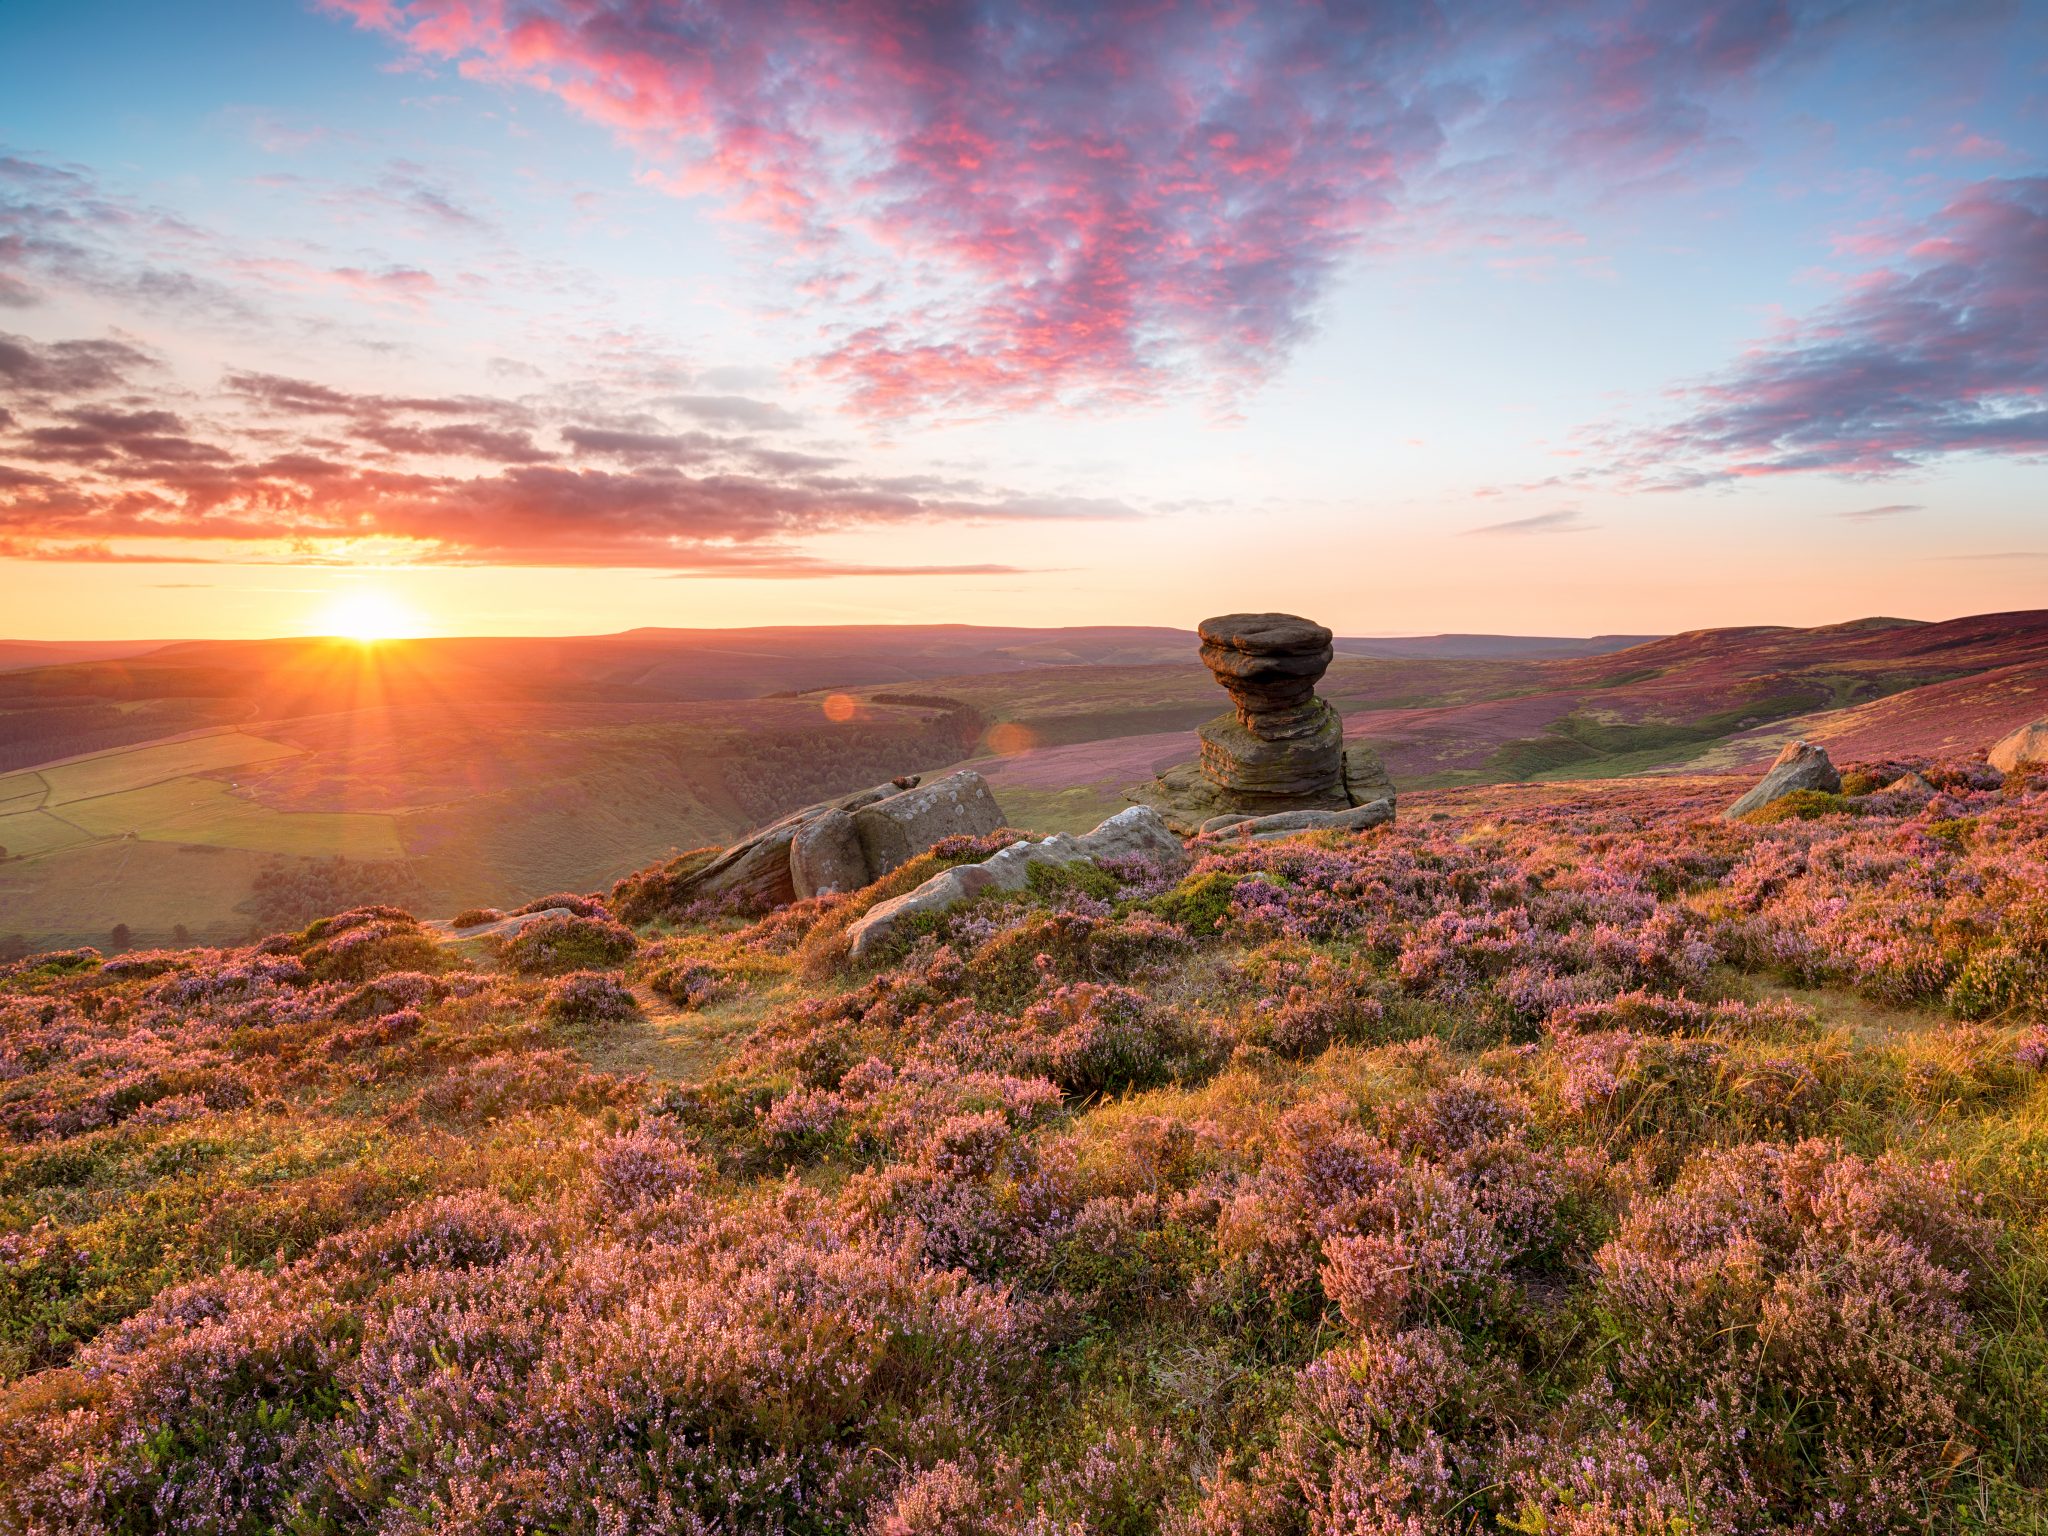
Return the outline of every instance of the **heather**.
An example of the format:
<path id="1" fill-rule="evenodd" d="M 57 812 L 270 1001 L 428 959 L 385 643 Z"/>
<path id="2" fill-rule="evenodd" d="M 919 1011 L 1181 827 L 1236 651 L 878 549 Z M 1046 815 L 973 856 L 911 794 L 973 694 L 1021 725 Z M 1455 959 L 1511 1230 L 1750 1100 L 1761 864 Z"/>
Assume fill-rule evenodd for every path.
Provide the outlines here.
<path id="1" fill-rule="evenodd" d="M 547 896 L 514 938 L 450 943 L 397 907 L 359 907 L 241 949 L 42 955 L 0 973 L 0 1521 L 23 1531 L 1165 1533 L 1678 1533 L 2024 1531 L 2048 1525 L 2048 1214 L 2048 792 L 1970 761 L 1857 764 L 1837 802 L 1731 825 L 1726 782 L 1668 779 L 1407 796 L 1396 827 L 1203 849 L 1183 880 L 1134 863 L 969 904 L 921 926 L 879 967 L 850 965 L 844 931 L 864 908 L 983 846 L 944 847 L 872 889 L 760 914 L 664 905 L 652 874 L 616 894 Z"/>

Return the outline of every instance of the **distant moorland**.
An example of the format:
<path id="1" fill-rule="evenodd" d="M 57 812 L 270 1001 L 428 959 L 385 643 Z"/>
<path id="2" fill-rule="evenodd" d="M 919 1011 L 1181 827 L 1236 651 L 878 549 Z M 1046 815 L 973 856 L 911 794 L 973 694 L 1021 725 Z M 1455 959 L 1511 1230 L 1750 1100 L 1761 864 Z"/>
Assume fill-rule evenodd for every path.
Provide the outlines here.
<path id="1" fill-rule="evenodd" d="M 236 939 L 361 900 L 394 899 L 430 913 L 604 884 L 666 852 L 721 840 L 796 805 L 883 777 L 971 763 L 988 775 L 1013 823 L 1034 830 L 1081 830 L 1121 803 L 1123 788 L 1194 752 L 1192 728 L 1225 705 L 1185 631 L 1130 627 L 1044 630 L 940 627 L 651 631 L 562 639 L 324 640 L 61 646 L 0 642 L 0 945 L 107 944 L 118 925 L 132 944 Z M 1466 635 L 1342 640 L 1323 687 L 1352 735 L 1375 743 L 1402 789 L 1667 771 L 1745 771 L 1800 734 L 1852 755 L 1962 751 L 2009 727 L 2048 678 L 2048 612 L 1925 623 L 1880 619 L 1814 629 L 1712 629 L 1650 641 Z"/>

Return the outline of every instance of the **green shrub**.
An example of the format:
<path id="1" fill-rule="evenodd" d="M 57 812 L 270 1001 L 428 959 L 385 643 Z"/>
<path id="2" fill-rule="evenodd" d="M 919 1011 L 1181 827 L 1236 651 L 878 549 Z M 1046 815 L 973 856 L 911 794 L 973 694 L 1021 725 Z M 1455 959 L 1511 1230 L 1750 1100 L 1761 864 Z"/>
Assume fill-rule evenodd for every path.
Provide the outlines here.
<path id="1" fill-rule="evenodd" d="M 1214 932 L 1230 909 L 1233 891 L 1242 877 L 1234 874 L 1214 872 L 1188 878 L 1175 888 L 1143 903 L 1146 908 L 1198 935 Z"/>
<path id="2" fill-rule="evenodd" d="M 1793 791 L 1746 814 L 1742 819 L 1753 825 L 1771 825 L 1793 820 L 1809 820 L 1829 816 L 1855 813 L 1844 794 L 1808 789 Z"/>
<path id="3" fill-rule="evenodd" d="M 1924 829 L 1927 836 L 1960 854 L 1965 850 L 1974 831 L 1974 822 L 1968 818 L 1949 818 L 1929 823 Z"/>
<path id="4" fill-rule="evenodd" d="M 431 935 L 419 929 L 409 917 L 401 921 L 379 918 L 340 930 L 323 929 L 327 936 L 306 949 L 301 956 L 308 972 L 319 980 L 361 982 L 391 971 L 436 971 L 446 963 L 446 953 Z"/>
<path id="5" fill-rule="evenodd" d="M 1027 868 L 1027 884 L 1031 893 L 1043 899 L 1050 899 L 1062 894 L 1072 892 L 1106 901 L 1114 899 L 1120 887 L 1114 876 L 1091 863 L 1063 864 L 1040 863 Z"/>
<path id="6" fill-rule="evenodd" d="M 2048 976 L 2039 957 L 2012 943 L 1981 947 L 1970 955 L 1945 994 L 1949 1006 L 1964 1019 L 1982 1019 L 2014 1010 L 2048 1010 Z"/>
<path id="7" fill-rule="evenodd" d="M 91 946 L 67 950 L 51 951 L 29 957 L 6 972 L 10 979 L 29 982 L 83 974 L 99 969 L 102 961 L 101 952 Z"/>

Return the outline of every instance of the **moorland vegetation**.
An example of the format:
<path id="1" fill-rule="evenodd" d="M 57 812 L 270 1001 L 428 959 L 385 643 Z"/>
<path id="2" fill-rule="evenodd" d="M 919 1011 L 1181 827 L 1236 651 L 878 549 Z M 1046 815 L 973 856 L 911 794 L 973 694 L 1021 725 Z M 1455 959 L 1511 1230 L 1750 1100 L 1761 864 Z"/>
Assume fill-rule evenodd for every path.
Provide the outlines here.
<path id="1" fill-rule="evenodd" d="M 875 966 L 847 959 L 845 930 L 868 907 L 1005 839 L 953 839 L 869 888 L 762 913 L 622 904 L 609 894 L 544 897 L 516 938 L 455 944 L 396 906 L 358 907 L 235 949 L 44 953 L 0 973 L 0 1526 L 34 1532 L 872 1531 L 893 1536 L 1510 1532 L 1584 1535 L 2042 1530 L 2048 1505 L 2048 779 L 2000 776 L 1980 760 L 1849 762 L 1842 792 L 1729 823 L 1722 778 L 1509 786 L 1405 795 L 1398 826 L 1206 847 L 1178 880 L 1138 862 L 1059 873 L 925 921 Z"/>

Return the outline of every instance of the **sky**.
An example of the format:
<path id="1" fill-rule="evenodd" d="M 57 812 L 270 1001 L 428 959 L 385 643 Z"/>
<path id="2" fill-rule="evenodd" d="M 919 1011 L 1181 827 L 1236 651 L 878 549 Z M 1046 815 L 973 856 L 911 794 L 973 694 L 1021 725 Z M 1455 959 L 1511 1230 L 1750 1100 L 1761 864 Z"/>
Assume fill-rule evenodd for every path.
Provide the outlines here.
<path id="1" fill-rule="evenodd" d="M 524 0 L 11 0 L 0 12 L 0 633 L 16 638 L 603 632 L 642 625 L 897 623 L 1178 624 L 1231 609 L 1300 611 L 1353 635 L 1471 631 L 1590 635 L 2048 607 L 2048 5 L 2035 0 L 1376 0 L 1285 3 Z"/>

